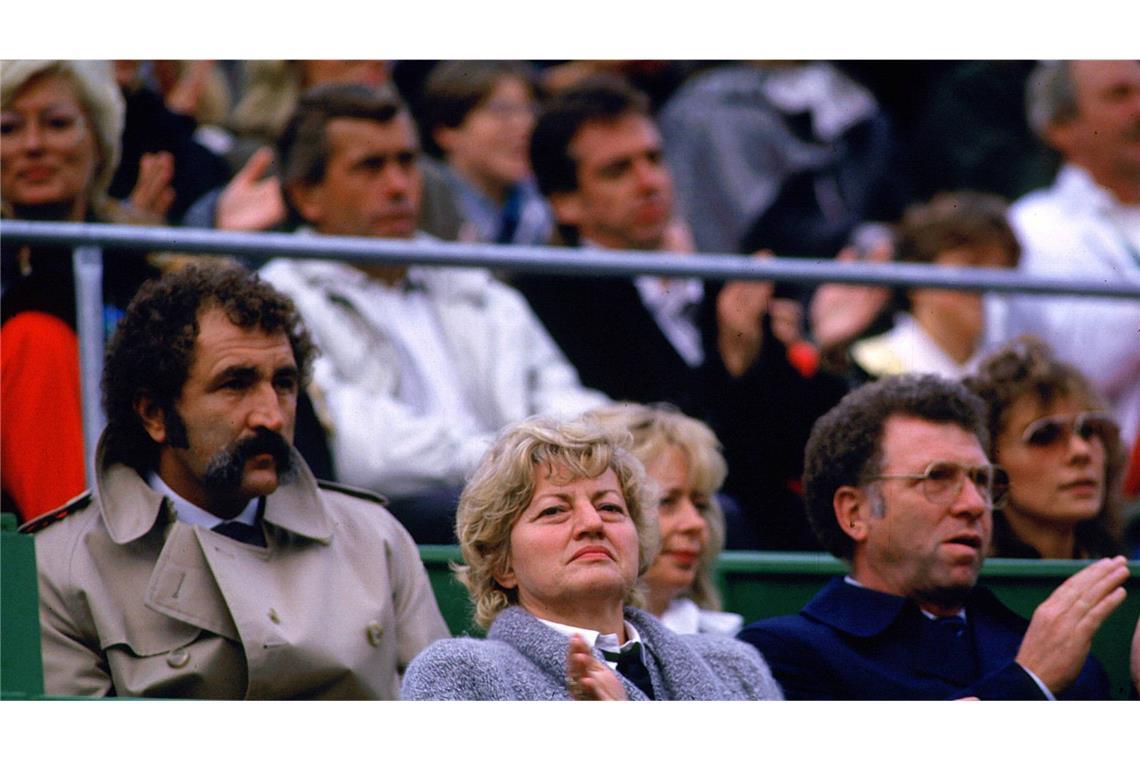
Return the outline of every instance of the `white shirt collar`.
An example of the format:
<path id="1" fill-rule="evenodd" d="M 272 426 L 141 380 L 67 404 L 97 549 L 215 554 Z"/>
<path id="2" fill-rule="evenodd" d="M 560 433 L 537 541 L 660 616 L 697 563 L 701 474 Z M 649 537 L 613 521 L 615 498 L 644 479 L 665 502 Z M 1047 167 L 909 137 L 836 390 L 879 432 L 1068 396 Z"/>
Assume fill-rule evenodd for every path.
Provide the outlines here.
<path id="1" fill-rule="evenodd" d="M 169 499 L 172 503 L 178 520 L 193 525 L 199 525 L 208 529 L 212 529 L 223 522 L 240 522 L 251 526 L 255 526 L 259 503 L 259 498 L 252 498 L 240 514 L 228 521 L 224 520 L 209 512 L 193 504 L 176 493 L 159 477 L 157 473 L 152 471 L 147 476 L 148 485 L 154 490 Z"/>
<path id="2" fill-rule="evenodd" d="M 617 634 L 602 634 L 597 631 L 563 624 L 536 617 L 539 621 L 568 638 L 574 634 L 580 635 L 591 648 L 603 651 L 614 652 L 619 652 L 627 650 L 635 643 L 641 643 L 640 635 L 634 626 L 628 621 L 623 621 L 625 631 L 626 641 L 625 645 L 619 645 Z M 612 668 L 616 669 L 616 662 L 607 661 L 605 662 Z"/>

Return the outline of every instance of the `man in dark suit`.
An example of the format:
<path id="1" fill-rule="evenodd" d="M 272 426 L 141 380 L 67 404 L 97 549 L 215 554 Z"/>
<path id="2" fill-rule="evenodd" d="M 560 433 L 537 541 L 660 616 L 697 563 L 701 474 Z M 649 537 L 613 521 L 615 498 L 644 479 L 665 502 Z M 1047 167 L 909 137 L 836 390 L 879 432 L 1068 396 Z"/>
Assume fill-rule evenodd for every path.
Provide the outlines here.
<path id="1" fill-rule="evenodd" d="M 789 360 L 788 347 L 799 318 L 791 305 L 772 299 L 773 283 L 746 281 L 721 284 L 694 279 L 645 276 L 629 279 L 528 274 L 512 279 L 586 384 L 619 399 L 643 403 L 670 402 L 692 416 L 708 420 L 724 444 L 730 470 L 726 490 L 740 501 L 746 518 L 735 526 L 730 515 L 729 546 L 735 548 L 818 549 L 792 485 L 802 469 L 801 451 L 813 420 L 838 400 L 844 388 L 835 380 Z M 661 136 L 649 112 L 647 97 L 615 77 L 592 78 L 555 96 L 541 112 L 532 137 L 531 160 L 539 187 L 549 197 L 562 243 L 586 248 L 647 252 L 694 253 L 685 223 L 674 213 L 673 182 L 663 159 Z"/>
<path id="2" fill-rule="evenodd" d="M 1027 624 L 976 583 L 992 534 L 992 509 L 1009 484 L 1002 471 L 988 462 L 982 401 L 958 384 L 927 375 L 901 375 L 858 388 L 816 423 L 806 450 L 805 485 L 809 520 L 827 549 L 850 564 L 849 576 L 831 581 L 798 614 L 751 623 L 738 636 L 761 650 L 789 699 L 926 699 L 975 697 L 985 699 L 1108 698 L 1108 680 L 1100 664 L 1088 656 L 1093 634 L 1123 599 L 1128 571 L 1123 557 L 1101 560 L 1071 577 L 1042 603 Z"/>

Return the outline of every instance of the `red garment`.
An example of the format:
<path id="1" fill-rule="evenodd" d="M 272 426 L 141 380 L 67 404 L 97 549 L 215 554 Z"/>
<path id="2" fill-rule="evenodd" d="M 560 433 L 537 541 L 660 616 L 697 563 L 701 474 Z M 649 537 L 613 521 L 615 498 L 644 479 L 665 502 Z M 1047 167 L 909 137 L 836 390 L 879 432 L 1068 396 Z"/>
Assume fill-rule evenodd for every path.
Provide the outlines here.
<path id="1" fill-rule="evenodd" d="M 77 334 L 63 321 L 44 312 L 28 311 L 9 319 L 0 331 L 0 482 L 4 491 L 15 502 L 22 522 L 60 506 L 85 490 L 84 447 Z"/>
<path id="2" fill-rule="evenodd" d="M 1138 434 L 1131 451 L 1131 460 L 1128 469 L 1123 490 L 1126 497 L 1130 498 L 1140 496 L 1140 434 Z"/>

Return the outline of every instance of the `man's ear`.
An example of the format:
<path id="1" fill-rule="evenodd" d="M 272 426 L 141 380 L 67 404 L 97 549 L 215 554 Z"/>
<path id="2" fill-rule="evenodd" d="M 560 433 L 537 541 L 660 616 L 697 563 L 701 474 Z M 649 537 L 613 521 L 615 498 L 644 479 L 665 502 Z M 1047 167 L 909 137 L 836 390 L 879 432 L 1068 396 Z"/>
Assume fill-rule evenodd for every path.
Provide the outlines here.
<path id="1" fill-rule="evenodd" d="M 161 445 L 167 441 L 167 430 L 164 410 L 152 399 L 144 394 L 139 394 L 134 401 L 134 409 L 146 431 L 155 442 Z"/>
<path id="2" fill-rule="evenodd" d="M 324 218 L 325 204 L 324 183 L 310 184 L 295 182 L 288 185 L 284 189 L 292 205 L 307 223 L 317 227 Z"/>
<path id="3" fill-rule="evenodd" d="M 1045 141 L 1053 148 L 1066 157 L 1070 155 L 1072 150 L 1075 131 L 1072 125 L 1072 120 L 1055 122 L 1045 127 L 1044 132 Z"/>
<path id="4" fill-rule="evenodd" d="M 581 196 L 578 192 L 555 192 L 550 195 L 549 199 L 556 221 L 560 224 L 579 228 L 583 216 Z"/>
<path id="5" fill-rule="evenodd" d="M 432 137 L 441 150 L 446 154 L 451 153 L 454 149 L 457 129 L 441 125 L 435 128 L 432 133 Z"/>
<path id="6" fill-rule="evenodd" d="M 835 493 L 833 499 L 833 507 L 836 519 L 840 527 L 851 539 L 857 543 L 865 539 L 867 535 L 867 501 L 865 492 L 861 489 L 853 486 L 841 486 Z"/>

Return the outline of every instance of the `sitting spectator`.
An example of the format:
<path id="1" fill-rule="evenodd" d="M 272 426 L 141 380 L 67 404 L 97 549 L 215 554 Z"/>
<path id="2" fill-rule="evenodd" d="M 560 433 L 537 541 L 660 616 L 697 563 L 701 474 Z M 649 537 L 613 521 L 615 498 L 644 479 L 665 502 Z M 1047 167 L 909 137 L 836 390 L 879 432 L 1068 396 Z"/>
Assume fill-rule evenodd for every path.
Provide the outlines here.
<path id="1" fill-rule="evenodd" d="M 906 310 L 896 314 L 894 327 L 884 334 L 859 340 L 851 348 L 853 370 L 864 377 L 876 378 L 905 372 L 932 373 L 956 380 L 975 370 L 981 358 L 986 325 L 983 294 L 975 292 L 932 288 L 914 288 L 905 293 Z M 894 239 L 895 260 L 901 263 L 920 263 L 948 267 L 1016 267 L 1020 247 L 1006 220 L 1006 204 L 997 196 L 966 192 L 940 194 L 927 203 L 910 208 L 903 217 Z M 825 298 L 823 287 L 815 295 Z"/>
<path id="2" fill-rule="evenodd" d="M 733 538 L 749 548 L 817 549 L 795 488 L 802 466 L 802 445 L 815 418 L 837 401 L 845 387 L 839 381 L 792 362 L 788 353 L 797 342 L 798 304 L 772 298 L 772 283 L 740 280 L 710 287 L 695 278 L 644 276 L 633 279 L 526 274 L 512 279 L 587 384 L 619 399 L 645 403 L 670 402 L 694 417 L 708 420 L 723 443 L 730 470 L 726 490 L 739 500 L 747 529 Z M 531 159 L 540 188 L 549 198 L 562 241 L 601 250 L 634 250 L 672 256 L 687 249 L 676 239 L 683 226 L 673 211 L 672 177 L 663 160 L 661 137 L 649 113 L 646 98 L 618 79 L 590 80 L 557 95 L 544 107 L 532 138 Z"/>
<path id="3" fill-rule="evenodd" d="M 659 113 L 665 141 L 665 156 L 676 180 L 678 194 L 699 250 L 726 253 L 771 249 L 782 255 L 829 258 L 840 249 L 858 223 L 869 220 L 898 218 L 901 193 L 894 185 L 889 165 L 893 146 L 889 125 L 870 92 L 829 63 L 823 61 L 730 63 L 699 73 L 682 85 Z"/>
<path id="4" fill-rule="evenodd" d="M 271 261 L 262 271 L 264 278 L 294 298 L 324 354 L 315 363 L 314 389 L 325 409 L 335 470 L 340 480 L 393 496 L 391 508 L 420 543 L 453 543 L 454 508 L 462 482 L 501 426 L 536 413 L 575 415 L 607 401 L 603 395 L 585 388 L 519 294 L 481 269 L 401 266 L 293 259 Z M 305 94 L 279 143 L 285 192 L 292 214 L 313 233 L 415 240 L 421 188 L 416 131 L 410 117 L 396 97 L 355 85 L 328 85 Z"/>
<path id="5" fill-rule="evenodd" d="M 546 245 L 552 233 L 551 212 L 532 179 L 528 150 L 535 119 L 535 105 L 529 69 L 522 63 L 502 61 L 450 61 L 439 64 L 428 77 L 421 105 L 421 129 L 430 152 L 446 160 L 446 173 L 470 229 L 467 238 L 482 242 Z"/>
<path id="6" fill-rule="evenodd" d="M 292 302 L 238 266 L 190 266 L 140 288 L 109 347 L 103 382 L 108 423 L 99 446 L 95 488 L 25 527 L 36 536 L 45 692 L 54 695 L 236 699 L 376 699 L 397 697 L 402 669 L 429 642 L 448 635 L 415 545 L 375 495 L 315 480 L 291 443 L 297 399 L 315 350 Z"/>
<path id="7" fill-rule="evenodd" d="M 1011 206 L 1010 221 L 1024 248 L 1018 269 L 1025 274 L 1099 281 L 1140 283 L 1140 60 L 1101 61 L 1043 61 L 1029 78 L 1026 100 L 1029 122 L 1040 139 L 1061 153 L 1064 163 L 1053 185 L 1024 196 Z M 1060 360 L 1078 366 L 1110 406 L 1129 448 L 1140 447 L 1140 302 L 1135 300 L 1023 295 L 1009 299 L 1009 320 L 998 339 L 1010 339 L 1027 332 L 1047 342 Z"/>
<path id="8" fill-rule="evenodd" d="M 789 699 L 880 699 L 903 700 L 976 697 L 982 699 L 1107 698 L 1110 686 L 1102 666 L 1088 655 L 1094 633 L 1126 596 L 1120 585 L 1130 576 L 1123 557 L 1101 560 L 1070 577 L 1038 607 L 1028 625 L 976 583 L 991 541 L 993 505 L 1001 499 L 1008 482 L 1002 470 L 990 464 L 985 453 L 988 440 L 983 402 L 959 384 L 930 375 L 899 375 L 865 385 L 850 393 L 815 425 L 806 453 L 805 484 L 809 516 L 829 552 L 851 564 L 850 576 L 832 579 L 798 614 L 754 622 L 738 635 L 761 650 Z"/>
<path id="9" fill-rule="evenodd" d="M 966 379 L 966 385 L 987 403 L 990 439 L 990 458 L 1010 474 L 1010 490 L 1002 508 L 994 512 L 993 556 L 1056 559 L 1100 558 L 1120 554 L 1120 491 L 1125 455 L 1118 428 L 1086 378 L 1076 368 L 1055 359 L 1046 345 L 1028 335 L 987 357 L 974 376 Z"/>
<path id="10" fill-rule="evenodd" d="M 85 488 L 84 445 L 72 250 L 50 245 L 15 245 L 5 242 L 2 249 L 2 356 L 0 448 L 4 508 L 27 520 L 59 506 Z M 119 154 L 124 106 L 109 65 L 97 61 L 5 61 L 0 69 L 2 110 L 0 136 L 0 200 L 3 218 L 42 221 L 129 221 L 119 205 L 106 196 Z M 156 273 L 137 252 L 110 251 L 103 281 L 106 326 L 108 333 L 142 281 Z"/>
<path id="11" fill-rule="evenodd" d="M 588 415 L 617 434 L 626 433 L 633 437 L 631 450 L 642 463 L 659 492 L 658 513 L 661 547 L 656 559 L 642 577 L 646 608 L 676 633 L 716 633 L 733 635 L 741 628 L 744 619 L 738 614 L 720 611 L 720 595 L 713 577 L 713 566 L 725 542 L 725 518 L 716 495 L 725 479 L 726 465 L 714 433 L 704 423 L 667 408 L 618 403 Z"/>
<path id="12" fill-rule="evenodd" d="M 401 697 L 407 699 L 527 700 L 605 699 L 712 700 L 779 698 L 780 692 L 762 659 L 751 649 L 723 636 L 677 635 L 636 606 L 637 578 L 652 564 L 657 536 L 653 497 L 640 463 L 597 426 L 579 421 L 560 424 L 542 418 L 525 421 L 505 429 L 464 490 L 456 522 L 464 564 L 457 572 L 474 601 L 476 621 L 488 629 L 486 640 L 460 638 L 432 645 L 413 661 L 405 676 Z"/>
<path id="13" fill-rule="evenodd" d="M 301 95 L 313 87 L 329 84 L 356 84 L 378 91 L 390 91 L 388 65 L 382 61 L 305 60 L 301 61 L 245 61 L 245 82 L 242 95 L 234 109 L 231 126 L 238 139 L 229 161 L 237 169 L 232 180 L 224 189 L 210 193 L 193 206 L 182 222 L 187 225 L 232 230 L 289 230 L 292 226 L 283 201 L 273 150 L 289 117 L 294 113 Z M 437 237 L 452 240 L 458 236 L 463 218 L 438 162 L 421 157 L 423 181 L 418 226 Z"/>

